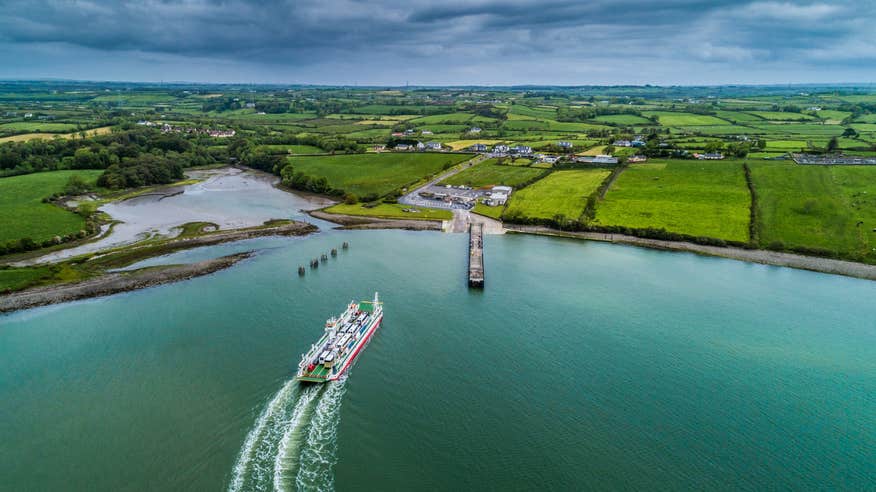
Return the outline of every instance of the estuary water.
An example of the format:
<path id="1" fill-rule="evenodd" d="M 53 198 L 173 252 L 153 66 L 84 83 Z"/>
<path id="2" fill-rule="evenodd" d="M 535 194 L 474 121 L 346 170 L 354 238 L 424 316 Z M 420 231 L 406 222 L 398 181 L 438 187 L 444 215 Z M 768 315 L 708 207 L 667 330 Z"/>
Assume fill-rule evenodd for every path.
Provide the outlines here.
<path id="1" fill-rule="evenodd" d="M 157 236 L 174 237 L 180 233 L 180 226 L 190 222 L 207 222 L 215 224 L 220 229 L 229 229 L 258 226 L 271 219 L 291 219 L 305 220 L 309 217 L 304 211 L 325 207 L 334 202 L 323 197 L 288 193 L 274 187 L 280 179 L 264 172 L 227 168 L 187 171 L 187 177 L 202 180 L 196 183 L 177 187 L 169 187 L 121 201 L 111 202 L 101 206 L 100 210 L 110 216 L 115 223 L 109 232 L 99 239 L 76 247 L 60 250 L 19 264 L 23 265 L 57 261 L 124 245 Z"/>
<path id="2" fill-rule="evenodd" d="M 384 231 L 328 231 L 304 238 L 269 238 L 182 253 L 167 262 L 224 254 L 236 248 L 259 249 L 257 256 L 225 271 L 184 282 L 124 294 L 0 316 L 0 490 L 440 490 L 723 489 L 864 490 L 876 484 L 876 282 L 705 257 L 573 240 L 508 234 L 486 237 L 486 289 L 480 292 L 465 287 L 467 236 L 432 232 Z M 350 299 L 369 299 L 377 289 L 385 303 L 385 322 L 344 383 L 302 389 L 290 381 L 300 354 L 319 337 L 325 318 L 341 311 Z M 295 268 L 346 240 L 351 248 L 300 279 Z"/>

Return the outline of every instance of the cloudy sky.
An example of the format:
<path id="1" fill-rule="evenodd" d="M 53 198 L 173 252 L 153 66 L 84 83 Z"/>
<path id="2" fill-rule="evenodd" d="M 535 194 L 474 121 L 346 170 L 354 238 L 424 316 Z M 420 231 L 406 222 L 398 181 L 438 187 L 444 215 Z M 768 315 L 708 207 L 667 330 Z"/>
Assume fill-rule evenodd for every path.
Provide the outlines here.
<path id="1" fill-rule="evenodd" d="M 686 84 L 848 82 L 876 82 L 876 1 L 799 1 L 690 0 L 528 0 L 506 1 L 460 0 L 148 0 L 136 1 L 70 0 L 0 0 L 0 79 L 53 78 L 136 81 L 192 81 L 383 85 L 542 84 Z"/>

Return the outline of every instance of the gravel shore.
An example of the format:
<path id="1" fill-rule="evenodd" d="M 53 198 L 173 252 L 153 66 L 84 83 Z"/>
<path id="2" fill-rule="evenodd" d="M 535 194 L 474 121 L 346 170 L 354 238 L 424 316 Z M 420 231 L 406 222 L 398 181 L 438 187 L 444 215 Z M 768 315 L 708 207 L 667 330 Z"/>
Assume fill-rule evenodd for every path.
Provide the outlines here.
<path id="1" fill-rule="evenodd" d="M 765 250 L 710 246 L 691 243 L 642 238 L 618 234 L 562 231 L 542 226 L 533 226 L 515 225 L 505 223 L 506 231 L 513 232 L 568 237 L 625 244 L 665 250 L 684 251 L 757 263 L 787 267 L 867 279 L 876 281 L 876 265 L 872 265 L 847 261 Z"/>
<path id="2" fill-rule="evenodd" d="M 209 274 L 229 267 L 252 256 L 253 252 L 245 252 L 191 264 L 147 268 L 130 272 L 111 273 L 77 283 L 40 287 L 17 292 L 0 297 L 0 313 L 77 300 L 87 298 L 105 296 L 189 279 Z"/>
<path id="3" fill-rule="evenodd" d="M 396 229 L 419 230 L 442 230 L 443 221 L 432 220 L 385 219 L 363 216 L 358 216 L 338 214 L 332 214 L 317 210 L 308 212 L 311 216 L 341 225 L 340 229 Z"/>

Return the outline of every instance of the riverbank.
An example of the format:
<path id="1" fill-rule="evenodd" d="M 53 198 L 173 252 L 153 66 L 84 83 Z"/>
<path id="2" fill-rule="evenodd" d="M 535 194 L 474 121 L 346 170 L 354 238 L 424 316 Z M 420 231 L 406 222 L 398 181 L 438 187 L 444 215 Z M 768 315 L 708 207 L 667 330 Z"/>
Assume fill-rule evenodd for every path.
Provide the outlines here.
<path id="1" fill-rule="evenodd" d="M 89 298 L 106 296 L 118 293 L 142 289 L 159 285 L 191 279 L 228 268 L 253 255 L 251 251 L 190 264 L 146 268 L 129 272 L 110 273 L 77 283 L 39 287 L 10 294 L 0 297 L 0 313 L 8 312 Z"/>
<path id="2" fill-rule="evenodd" d="M 443 221 L 431 220 L 395 219 L 384 219 L 366 216 L 358 216 L 339 214 L 333 214 L 318 210 L 308 212 L 312 217 L 341 225 L 338 229 L 352 230 L 359 229 L 394 229 L 417 230 L 435 230 L 439 231 L 443 230 Z"/>
<path id="3" fill-rule="evenodd" d="M 215 245 L 223 243 L 270 236 L 299 236 L 318 231 L 318 227 L 305 222 L 281 220 L 275 220 L 256 227 L 227 231 L 203 232 L 196 228 L 197 232 L 188 231 L 186 236 L 173 239 L 153 240 L 131 246 L 124 246 L 96 254 L 79 256 L 50 266 L 24 267 L 9 269 L 0 269 L 0 292 L 6 291 L 5 296 L 53 286 L 72 285 L 101 278 L 117 270 L 147 259 L 165 255 L 182 250 Z M 2 282 L 4 275 L 20 278 L 17 282 Z"/>
<path id="4" fill-rule="evenodd" d="M 876 280 L 876 266 L 862 263 L 766 250 L 701 245 L 688 242 L 680 242 L 643 238 L 619 234 L 563 231 L 543 226 L 529 226 L 509 224 L 505 223 L 505 227 L 508 232 L 566 237 L 631 245 L 663 250 L 693 252 L 694 253 L 756 263 L 800 269 L 872 280 Z"/>

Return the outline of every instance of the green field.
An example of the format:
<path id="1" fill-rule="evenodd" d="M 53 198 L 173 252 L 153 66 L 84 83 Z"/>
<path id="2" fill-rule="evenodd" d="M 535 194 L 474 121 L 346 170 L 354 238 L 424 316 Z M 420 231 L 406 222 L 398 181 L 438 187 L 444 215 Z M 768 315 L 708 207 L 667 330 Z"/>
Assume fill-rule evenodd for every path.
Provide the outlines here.
<path id="1" fill-rule="evenodd" d="M 474 114 L 470 113 L 461 113 L 452 113 L 432 115 L 408 120 L 408 123 L 423 126 L 421 125 L 438 124 L 455 124 L 466 123 L 470 121 L 474 118 Z"/>
<path id="2" fill-rule="evenodd" d="M 627 114 L 617 114 L 615 115 L 605 115 L 597 116 L 594 120 L 601 122 L 623 125 L 653 125 L 654 123 L 650 120 L 637 115 Z"/>
<path id="3" fill-rule="evenodd" d="M 509 158 L 506 164 L 499 164 L 497 159 L 489 159 L 464 170 L 448 178 L 441 183 L 455 186 L 464 185 L 470 186 L 475 188 L 496 185 L 503 185 L 516 187 L 533 179 L 546 172 L 542 169 L 534 168 L 517 165 L 512 165 Z"/>
<path id="4" fill-rule="evenodd" d="M 803 121 L 816 119 L 813 116 L 800 113 L 774 111 L 751 111 L 748 113 L 767 120 L 778 121 Z"/>
<path id="5" fill-rule="evenodd" d="M 452 218 L 452 211 L 441 209 L 431 209 L 398 204 L 390 204 L 383 203 L 370 207 L 362 204 L 338 204 L 324 210 L 329 213 L 351 215 L 399 219 L 430 220 L 448 220 Z M 416 210 L 416 212 L 411 212 L 411 210 Z"/>
<path id="6" fill-rule="evenodd" d="M 644 113 L 650 116 L 657 116 L 661 125 L 666 126 L 699 126 L 722 125 L 728 125 L 727 121 L 713 116 L 679 112 L 674 112 L 655 111 Z"/>
<path id="7" fill-rule="evenodd" d="M 583 212 L 588 198 L 599 186 L 610 173 L 607 169 L 582 169 L 557 171 L 525 188 L 513 192 L 505 213 L 506 216 L 539 219 L 553 219 L 557 216 L 561 216 L 568 220 L 578 220 Z"/>
<path id="8" fill-rule="evenodd" d="M 829 251 L 838 255 L 876 262 L 876 253 L 872 252 L 876 244 L 876 187 L 876 166 L 801 166 L 788 162 L 758 162 L 751 164 L 753 181 L 758 197 L 758 219 L 761 246 L 777 248 L 809 248 Z"/>
<path id="9" fill-rule="evenodd" d="M 27 122 L 13 122 L 0 125 L 0 132 L 6 133 L 19 132 L 39 132 L 56 133 L 69 132 L 77 129 L 77 125 L 66 123 L 56 123 L 41 121 L 29 121 Z"/>
<path id="10" fill-rule="evenodd" d="M 259 149 L 274 153 L 305 154 L 324 154 L 326 152 L 318 147 L 309 145 L 283 144 L 271 144 L 259 146 Z"/>
<path id="11" fill-rule="evenodd" d="M 327 179 L 329 186 L 333 189 L 355 194 L 361 197 L 373 195 L 381 196 L 413 183 L 422 178 L 471 158 L 470 154 L 406 153 L 383 153 L 381 154 L 362 154 L 330 156 L 289 157 L 288 161 L 296 172 L 301 172 L 310 177 L 323 177 Z"/>
<path id="12" fill-rule="evenodd" d="M 750 198 L 741 163 L 732 161 L 709 162 L 693 161 L 653 161 L 646 164 L 634 164 L 624 171 L 610 188 L 604 200 L 597 206 L 595 224 L 636 228 L 663 228 L 670 232 L 744 242 L 748 242 L 749 230 Z"/>
<path id="13" fill-rule="evenodd" d="M 0 240 L 0 244 L 28 237 L 38 242 L 76 232 L 84 228 L 85 223 L 82 217 L 52 204 L 42 203 L 43 198 L 62 191 L 70 176 L 77 175 L 93 184 L 102 171 L 79 170 L 77 171 L 61 171 L 38 173 L 28 175 L 0 178 Z"/>
<path id="14" fill-rule="evenodd" d="M 498 220 L 501 218 L 503 212 L 505 207 L 501 206 L 489 206 L 482 203 L 477 203 L 472 210 L 475 213 Z"/>

